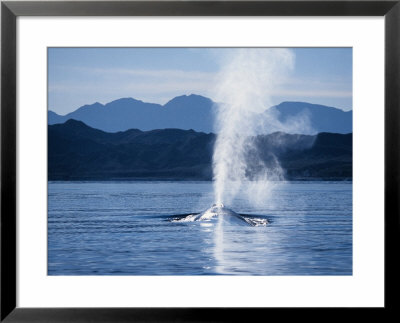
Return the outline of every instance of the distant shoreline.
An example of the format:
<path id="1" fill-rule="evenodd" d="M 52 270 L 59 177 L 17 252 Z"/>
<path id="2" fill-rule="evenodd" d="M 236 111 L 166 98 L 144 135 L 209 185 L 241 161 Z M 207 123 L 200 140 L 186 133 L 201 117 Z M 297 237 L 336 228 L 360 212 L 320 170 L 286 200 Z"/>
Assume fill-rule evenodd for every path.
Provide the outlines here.
<path id="1" fill-rule="evenodd" d="M 119 181 L 145 180 L 150 181 L 210 181 L 213 177 L 213 157 L 215 136 L 188 130 L 169 129 L 147 132 L 132 130 L 115 134 L 106 133 L 90 127 L 79 121 L 69 120 L 65 124 L 48 126 L 48 179 L 55 181 L 80 181 L 84 180 Z M 351 180 L 353 174 L 352 151 L 352 134 L 320 133 L 314 136 L 289 134 L 278 132 L 254 137 L 253 144 L 258 154 L 250 153 L 246 156 L 247 167 L 245 177 L 249 180 L 256 179 L 264 175 L 263 171 L 276 168 L 276 160 L 280 160 L 279 174 L 288 181 L 314 181 Z"/>
<path id="2" fill-rule="evenodd" d="M 173 182 L 214 182 L 213 180 L 203 179 L 188 179 L 166 178 L 123 178 L 91 179 L 48 179 L 48 182 Z M 353 182 L 352 178 L 293 178 L 295 179 L 273 180 L 268 181 L 270 182 Z M 256 182 L 250 180 L 247 182 Z"/>

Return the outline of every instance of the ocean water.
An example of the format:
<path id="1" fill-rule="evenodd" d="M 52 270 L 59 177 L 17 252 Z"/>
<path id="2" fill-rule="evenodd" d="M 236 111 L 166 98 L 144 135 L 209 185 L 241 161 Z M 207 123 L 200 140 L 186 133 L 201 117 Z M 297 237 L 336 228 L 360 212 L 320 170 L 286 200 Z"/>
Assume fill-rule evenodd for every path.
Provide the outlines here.
<path id="1" fill-rule="evenodd" d="M 122 182 L 48 182 L 48 275 L 352 275 L 352 182 L 296 182 L 276 183 L 268 199 L 260 205 L 253 206 L 244 195 L 240 195 L 228 206 L 235 212 L 269 220 L 266 226 L 253 226 L 222 222 L 217 219 L 210 221 L 170 221 L 184 215 L 204 211 L 213 204 L 213 190 L 211 182 L 185 182 L 126 181 Z"/>

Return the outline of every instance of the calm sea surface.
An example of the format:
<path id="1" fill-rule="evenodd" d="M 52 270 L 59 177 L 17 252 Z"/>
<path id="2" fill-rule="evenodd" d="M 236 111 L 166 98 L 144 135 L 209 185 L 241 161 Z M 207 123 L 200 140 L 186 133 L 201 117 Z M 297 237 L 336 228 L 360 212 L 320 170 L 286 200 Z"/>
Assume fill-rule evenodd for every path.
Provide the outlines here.
<path id="1" fill-rule="evenodd" d="M 254 206 L 244 198 L 239 197 L 229 206 L 234 212 L 266 217 L 270 223 L 266 226 L 253 226 L 221 223 L 217 221 L 205 222 L 170 222 L 171 218 L 178 215 L 204 211 L 213 203 L 212 182 L 48 182 L 48 275 L 55 275 L 289 275 L 352 275 L 352 182 L 292 182 L 275 184 L 273 192 L 266 206 Z"/>

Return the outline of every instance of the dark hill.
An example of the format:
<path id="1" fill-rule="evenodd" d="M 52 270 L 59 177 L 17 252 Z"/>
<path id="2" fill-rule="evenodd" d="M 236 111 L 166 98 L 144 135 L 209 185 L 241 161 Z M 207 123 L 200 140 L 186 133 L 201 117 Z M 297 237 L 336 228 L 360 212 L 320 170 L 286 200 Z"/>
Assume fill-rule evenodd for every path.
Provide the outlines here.
<path id="1" fill-rule="evenodd" d="M 146 131 L 131 129 L 123 132 L 109 133 L 89 127 L 81 121 L 69 120 L 63 124 L 52 125 L 48 127 L 48 166 L 49 180 L 100 180 L 123 179 L 151 179 L 208 180 L 212 179 L 211 162 L 215 135 L 190 130 L 174 129 L 166 129 Z M 288 179 L 351 179 L 352 173 L 352 135 L 322 133 L 314 136 L 308 135 L 294 135 L 277 132 L 269 135 L 259 136 L 254 138 L 257 149 L 262 159 L 268 164 L 268 160 L 272 154 L 279 159 Z"/>

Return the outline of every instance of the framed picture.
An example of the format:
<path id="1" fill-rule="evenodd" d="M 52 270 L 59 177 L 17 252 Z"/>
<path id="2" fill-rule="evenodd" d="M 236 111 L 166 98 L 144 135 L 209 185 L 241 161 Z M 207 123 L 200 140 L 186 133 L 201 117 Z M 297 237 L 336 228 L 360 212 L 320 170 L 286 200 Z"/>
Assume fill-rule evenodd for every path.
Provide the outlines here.
<path id="1" fill-rule="evenodd" d="M 395 310 L 394 288 L 399 287 L 395 263 L 399 242 L 398 194 L 399 24 L 400 4 L 396 1 L 254 1 L 209 1 L 37 2 L 6 1 L 2 3 L 1 178 L 1 320 L 7 322 L 28 321 L 77 322 L 92 321 L 233 321 L 239 310 L 247 316 L 271 311 L 324 309 L 375 308 L 378 316 Z"/>

